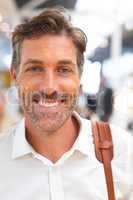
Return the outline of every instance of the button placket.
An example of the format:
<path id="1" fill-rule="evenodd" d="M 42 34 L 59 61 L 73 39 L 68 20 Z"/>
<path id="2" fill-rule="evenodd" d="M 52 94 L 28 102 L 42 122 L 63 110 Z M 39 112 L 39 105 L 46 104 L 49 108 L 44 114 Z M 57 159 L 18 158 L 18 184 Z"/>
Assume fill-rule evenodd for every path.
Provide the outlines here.
<path id="1" fill-rule="evenodd" d="M 53 166 L 55 167 L 50 166 L 49 169 L 49 177 L 50 193 L 50 198 L 51 196 L 50 200 L 64 200 L 64 194 L 62 182 L 60 170 L 60 168 L 56 166 L 57 167 Z"/>

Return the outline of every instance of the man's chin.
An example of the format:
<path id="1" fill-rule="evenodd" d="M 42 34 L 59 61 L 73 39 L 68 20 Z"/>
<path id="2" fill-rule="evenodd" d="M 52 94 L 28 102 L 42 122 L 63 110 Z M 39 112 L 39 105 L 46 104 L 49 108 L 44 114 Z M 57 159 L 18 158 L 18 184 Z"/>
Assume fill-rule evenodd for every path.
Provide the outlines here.
<path id="1" fill-rule="evenodd" d="M 45 133 L 52 134 L 58 131 L 63 125 L 64 124 L 60 125 L 62 124 L 58 125 L 60 124 L 50 124 L 50 126 L 47 124 L 48 125 L 44 125 L 39 123 L 36 125 L 36 129 L 37 129 L 39 133 L 43 133 L 44 134 Z"/>
<path id="2" fill-rule="evenodd" d="M 71 110 L 70 110 L 66 112 L 54 113 L 52 116 L 52 113 L 46 113 L 48 114 L 42 117 L 35 116 L 35 119 L 38 119 L 36 120 L 33 119 L 33 114 L 31 119 L 33 123 L 33 124 L 37 130 L 43 132 L 47 132 L 51 133 L 55 132 L 61 128 L 67 121 L 71 115 L 73 111 Z"/>

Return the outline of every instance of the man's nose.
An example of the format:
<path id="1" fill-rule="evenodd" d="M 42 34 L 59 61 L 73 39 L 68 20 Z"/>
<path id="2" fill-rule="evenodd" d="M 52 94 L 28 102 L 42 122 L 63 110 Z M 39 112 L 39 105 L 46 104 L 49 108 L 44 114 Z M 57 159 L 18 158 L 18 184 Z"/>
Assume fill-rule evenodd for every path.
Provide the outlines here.
<path id="1" fill-rule="evenodd" d="M 58 81 L 53 72 L 49 71 L 51 72 L 47 72 L 44 83 L 45 90 L 48 95 L 50 95 L 56 91 L 58 90 Z"/>

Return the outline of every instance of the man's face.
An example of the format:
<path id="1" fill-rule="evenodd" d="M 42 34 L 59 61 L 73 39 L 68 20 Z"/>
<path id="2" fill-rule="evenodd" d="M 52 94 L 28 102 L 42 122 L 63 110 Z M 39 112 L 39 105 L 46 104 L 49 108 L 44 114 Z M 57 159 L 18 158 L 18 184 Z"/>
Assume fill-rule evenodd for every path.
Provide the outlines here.
<path id="1" fill-rule="evenodd" d="M 40 131 L 47 132 L 53 132 L 59 129 L 67 120 L 71 116 L 76 100 L 78 93 L 80 80 L 78 70 L 77 63 L 77 59 L 76 48 L 72 41 L 70 37 L 64 36 L 46 35 L 36 39 L 28 39 L 24 40 L 22 47 L 21 55 L 21 59 L 16 81 L 19 88 L 19 93 L 21 105 L 24 111 L 25 117 L 33 123 Z"/>

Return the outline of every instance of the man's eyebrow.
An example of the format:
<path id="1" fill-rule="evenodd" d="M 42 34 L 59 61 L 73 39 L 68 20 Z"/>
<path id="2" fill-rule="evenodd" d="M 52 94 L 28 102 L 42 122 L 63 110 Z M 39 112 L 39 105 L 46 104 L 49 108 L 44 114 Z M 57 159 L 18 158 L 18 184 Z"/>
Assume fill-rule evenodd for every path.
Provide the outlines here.
<path id="1" fill-rule="evenodd" d="M 33 58 L 29 59 L 24 63 L 24 67 L 25 66 L 29 64 L 38 64 L 42 65 L 45 63 L 43 61 L 36 59 L 31 59 Z M 71 65 L 75 66 L 76 64 L 76 63 L 68 59 L 63 59 L 65 60 L 61 60 L 57 61 L 57 65 Z"/>
<path id="2" fill-rule="evenodd" d="M 75 66 L 77 64 L 75 63 L 70 60 L 61 60 L 56 63 L 60 65 L 62 64 L 67 65 L 67 64 L 70 65 L 68 64 L 73 65 Z"/>
<path id="3" fill-rule="evenodd" d="M 33 64 L 42 64 L 44 63 L 40 60 L 34 59 L 28 59 L 24 64 L 24 65 Z"/>

